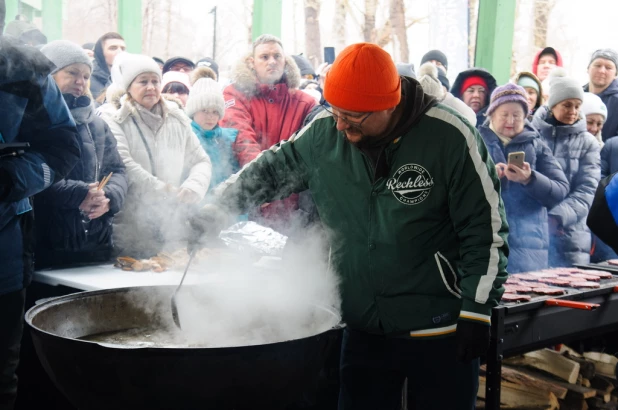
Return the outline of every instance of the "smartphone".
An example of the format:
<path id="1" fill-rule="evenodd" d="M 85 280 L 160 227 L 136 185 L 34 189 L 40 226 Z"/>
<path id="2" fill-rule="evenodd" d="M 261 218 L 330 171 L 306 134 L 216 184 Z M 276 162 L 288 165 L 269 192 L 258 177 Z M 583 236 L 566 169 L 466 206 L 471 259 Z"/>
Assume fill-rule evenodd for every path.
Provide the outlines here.
<path id="1" fill-rule="evenodd" d="M 523 168 L 525 157 L 525 152 L 521 151 L 517 152 L 512 152 L 508 154 L 508 164 L 511 164 L 520 168 Z"/>
<path id="2" fill-rule="evenodd" d="M 19 156 L 24 154 L 30 147 L 29 143 L 0 143 L 0 158 L 11 156 Z"/>
<path id="3" fill-rule="evenodd" d="M 335 51 L 334 47 L 324 47 L 324 62 L 330 64 L 332 64 L 334 62 L 335 58 Z"/>

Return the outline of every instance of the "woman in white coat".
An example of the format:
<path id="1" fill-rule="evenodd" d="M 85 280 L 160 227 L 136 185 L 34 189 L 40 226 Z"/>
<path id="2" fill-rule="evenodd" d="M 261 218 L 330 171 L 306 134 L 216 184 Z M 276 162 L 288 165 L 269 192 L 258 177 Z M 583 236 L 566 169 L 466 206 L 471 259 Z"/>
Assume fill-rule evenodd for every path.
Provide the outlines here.
<path id="1" fill-rule="evenodd" d="M 119 70 L 122 74 L 122 86 L 127 92 L 120 100 L 120 107 L 115 111 L 101 112 L 117 140 L 118 150 L 126 168 L 129 187 L 124 209 L 118 216 L 114 232 L 115 247 L 124 255 L 136 257 L 150 257 L 162 250 L 184 247 L 183 239 L 185 232 L 186 211 L 203 199 L 211 180 L 211 162 L 191 128 L 191 121 L 177 104 L 161 98 L 161 72 L 155 61 L 146 56 L 128 54 L 122 60 Z"/>

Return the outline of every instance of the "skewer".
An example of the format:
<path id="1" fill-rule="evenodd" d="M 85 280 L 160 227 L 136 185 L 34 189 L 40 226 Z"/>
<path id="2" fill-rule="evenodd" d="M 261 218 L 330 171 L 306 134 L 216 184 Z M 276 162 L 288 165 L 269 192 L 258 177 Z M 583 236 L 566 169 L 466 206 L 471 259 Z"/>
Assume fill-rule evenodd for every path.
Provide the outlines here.
<path id="1" fill-rule="evenodd" d="M 103 178 L 100 183 L 98 187 L 97 186 L 97 190 L 99 190 L 103 189 L 110 179 L 113 174 L 113 172 L 110 172 L 110 174 Z"/>

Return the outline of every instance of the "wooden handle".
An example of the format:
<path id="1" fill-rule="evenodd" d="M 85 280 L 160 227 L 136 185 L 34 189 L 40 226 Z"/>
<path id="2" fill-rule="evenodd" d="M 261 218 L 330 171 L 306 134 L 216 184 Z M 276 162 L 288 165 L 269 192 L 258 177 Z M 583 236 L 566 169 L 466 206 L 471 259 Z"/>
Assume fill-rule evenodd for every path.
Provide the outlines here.
<path id="1" fill-rule="evenodd" d="M 601 304 L 582 302 L 578 302 L 569 300 L 549 299 L 545 301 L 545 305 L 550 306 L 557 306 L 571 308 L 575 309 L 590 310 L 596 310 Z"/>
<path id="2" fill-rule="evenodd" d="M 103 189 L 110 179 L 113 174 L 113 172 L 109 172 L 111 173 L 104 177 L 97 188 L 97 190 L 99 190 Z"/>

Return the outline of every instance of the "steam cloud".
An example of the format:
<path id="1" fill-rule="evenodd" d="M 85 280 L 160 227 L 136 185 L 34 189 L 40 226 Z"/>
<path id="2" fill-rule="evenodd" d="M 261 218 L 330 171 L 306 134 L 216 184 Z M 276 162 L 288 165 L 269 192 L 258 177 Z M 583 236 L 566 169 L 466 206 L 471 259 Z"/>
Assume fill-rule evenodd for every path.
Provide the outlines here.
<path id="1" fill-rule="evenodd" d="M 238 254 L 234 262 L 226 261 L 215 266 L 199 265 L 192 269 L 193 274 L 206 275 L 215 274 L 218 279 L 182 289 L 177 299 L 183 331 L 177 337 L 192 345 L 212 347 L 253 345 L 277 342 L 311 336 L 327 330 L 338 323 L 340 300 L 336 275 L 328 268 L 327 251 L 323 237 L 316 232 L 304 233 L 301 243 L 288 244 L 283 258 L 278 268 L 265 268 L 257 267 Z"/>

